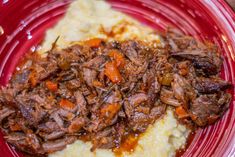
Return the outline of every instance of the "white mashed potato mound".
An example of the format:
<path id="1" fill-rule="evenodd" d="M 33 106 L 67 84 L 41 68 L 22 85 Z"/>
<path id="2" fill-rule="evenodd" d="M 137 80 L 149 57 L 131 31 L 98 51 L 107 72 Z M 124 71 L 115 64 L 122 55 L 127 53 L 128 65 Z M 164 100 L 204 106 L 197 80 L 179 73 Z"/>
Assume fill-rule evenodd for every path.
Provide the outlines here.
<path id="1" fill-rule="evenodd" d="M 47 31 L 45 39 L 42 48 L 41 52 L 45 52 L 45 51 L 50 49 L 52 44 L 56 39 L 59 35 L 59 39 L 57 42 L 57 46 L 63 48 L 67 46 L 76 41 L 85 40 L 96 37 L 111 40 L 114 38 L 106 35 L 112 31 L 117 36 L 113 37 L 117 40 L 131 39 L 154 40 L 159 40 L 159 36 L 155 35 L 153 30 L 147 27 L 142 25 L 135 20 L 123 14 L 112 9 L 109 4 L 101 0 L 75 0 L 70 6 L 65 16 L 54 28 Z"/>
<path id="2" fill-rule="evenodd" d="M 142 25 L 133 19 L 123 14 L 112 9 L 109 4 L 101 0 L 75 0 L 70 6 L 64 18 L 53 28 L 47 31 L 45 40 L 43 44 L 40 52 L 44 52 L 50 49 L 52 44 L 59 35 L 60 39 L 56 42 L 60 49 L 70 45 L 79 40 L 85 40 L 96 37 L 112 40 L 139 39 L 149 41 L 158 41 L 161 45 L 159 36 L 155 34 L 153 30 L 147 27 Z M 163 118 L 156 121 L 154 125 L 149 126 L 146 132 L 141 136 L 133 153 L 123 152 L 123 157 L 169 157 L 174 156 L 176 150 L 183 147 L 190 132 L 186 127 L 178 123 L 171 109 L 168 109 L 166 114 Z M 51 157 L 113 157 L 116 155 L 110 150 L 102 149 L 98 149 L 94 152 L 89 151 L 92 145 L 89 141 L 85 143 L 79 140 L 74 143 L 69 145 L 64 150 L 48 155 Z M 110 32 L 117 35 L 110 37 Z"/>

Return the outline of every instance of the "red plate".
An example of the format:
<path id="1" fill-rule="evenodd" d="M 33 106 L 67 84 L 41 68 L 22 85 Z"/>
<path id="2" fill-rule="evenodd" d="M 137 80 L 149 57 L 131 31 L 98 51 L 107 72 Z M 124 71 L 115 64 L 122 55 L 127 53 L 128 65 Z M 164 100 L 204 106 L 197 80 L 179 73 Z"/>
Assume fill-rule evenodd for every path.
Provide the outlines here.
<path id="1" fill-rule="evenodd" d="M 186 34 L 192 35 L 197 38 L 203 40 L 209 40 L 217 44 L 224 54 L 224 58 L 223 71 L 221 75 L 224 79 L 228 80 L 235 84 L 235 33 L 235 15 L 231 8 L 222 0 L 207 0 L 203 1 L 193 0 L 109 0 L 109 2 L 114 8 L 130 15 L 139 20 L 143 23 L 153 27 L 157 30 L 163 31 L 169 26 L 177 27 Z M 0 6 L 0 24 L 4 30 L 4 34 L 0 36 L 0 84 L 5 85 L 13 72 L 17 63 L 24 53 L 28 52 L 32 46 L 36 45 L 41 42 L 44 36 L 44 32 L 50 27 L 54 25 L 62 16 L 71 0 L 19 0 L 15 1 L 11 0 L 2 0 Z M 205 129 L 201 129 L 197 131 L 195 137 L 183 156 L 208 157 L 212 156 L 221 157 L 235 156 L 235 119 L 234 108 L 235 102 L 234 87 L 231 91 L 233 99 L 229 110 L 219 122 Z M 0 135 L 0 157 L 23 156 L 6 144 Z"/>

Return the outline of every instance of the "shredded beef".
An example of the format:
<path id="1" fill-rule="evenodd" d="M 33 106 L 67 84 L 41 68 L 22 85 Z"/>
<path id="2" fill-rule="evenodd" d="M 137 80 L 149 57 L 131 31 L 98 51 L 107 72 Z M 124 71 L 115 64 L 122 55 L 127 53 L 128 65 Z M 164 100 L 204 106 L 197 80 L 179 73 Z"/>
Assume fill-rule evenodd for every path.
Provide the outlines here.
<path id="1" fill-rule="evenodd" d="M 36 54 L 29 55 L 19 71 L 15 72 L 8 85 L 0 90 L 0 120 L 2 131 L 4 132 L 6 141 L 13 145 L 20 150 L 32 154 L 43 155 L 64 149 L 69 144 L 78 139 L 91 141 L 93 145 L 91 151 L 97 148 L 112 149 L 118 148 L 129 135 L 144 133 L 148 126 L 164 115 L 167 107 L 175 109 L 176 115 L 181 122 L 186 121 L 194 124 L 194 127 L 204 127 L 217 121 L 227 110 L 231 97 L 225 90 L 231 87 L 230 83 L 219 78 L 220 67 L 222 63 L 221 55 L 213 44 L 203 44 L 190 37 L 169 32 L 164 39 L 165 44 L 161 45 L 154 43 L 135 40 L 106 42 L 100 39 L 99 45 L 87 44 L 92 41 L 77 44 L 62 50 L 55 48 L 49 51 L 47 57 L 43 58 Z M 178 110 L 183 110 L 184 115 Z"/>

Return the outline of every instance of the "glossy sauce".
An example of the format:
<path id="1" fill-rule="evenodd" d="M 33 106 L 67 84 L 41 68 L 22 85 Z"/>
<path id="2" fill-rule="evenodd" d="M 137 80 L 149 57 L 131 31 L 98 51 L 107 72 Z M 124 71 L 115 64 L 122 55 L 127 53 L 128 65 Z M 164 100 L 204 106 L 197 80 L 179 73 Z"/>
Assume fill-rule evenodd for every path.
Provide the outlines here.
<path id="1" fill-rule="evenodd" d="M 134 152 L 135 149 L 138 144 L 138 141 L 140 136 L 141 135 L 132 133 L 128 135 L 123 141 L 120 146 L 121 147 L 115 148 L 114 147 L 113 151 L 116 157 L 122 157 L 124 151 L 125 152 L 130 153 L 130 154 Z"/>
<path id="2" fill-rule="evenodd" d="M 121 35 L 127 31 L 126 26 L 128 25 L 132 25 L 126 21 L 123 21 L 119 23 L 122 25 L 119 25 L 119 24 L 112 27 L 111 31 L 109 31 L 109 32 L 105 30 L 103 26 L 101 25 L 99 30 L 100 32 L 100 33 L 104 34 L 109 38 L 114 38 L 118 35 Z"/>
<path id="3" fill-rule="evenodd" d="M 189 134 L 184 148 L 178 149 L 176 152 L 175 157 L 179 157 L 183 156 L 183 155 L 192 142 L 194 138 L 196 133 L 194 132 L 196 131 L 191 131 L 193 132 L 189 132 L 191 133 Z"/>

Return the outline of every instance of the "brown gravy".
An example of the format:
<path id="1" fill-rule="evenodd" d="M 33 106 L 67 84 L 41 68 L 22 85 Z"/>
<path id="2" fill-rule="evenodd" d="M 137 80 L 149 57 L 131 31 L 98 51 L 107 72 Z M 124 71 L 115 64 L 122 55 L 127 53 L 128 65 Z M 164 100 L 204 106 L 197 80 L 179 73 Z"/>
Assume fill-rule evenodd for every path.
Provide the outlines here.
<path id="1" fill-rule="evenodd" d="M 186 151 L 189 146 L 192 142 L 195 136 L 195 131 L 192 131 L 189 135 L 186 142 L 185 147 L 177 150 L 175 156 L 176 157 L 181 157 Z"/>
<path id="2" fill-rule="evenodd" d="M 120 157 L 122 156 L 123 152 L 125 152 L 132 153 L 135 149 L 138 143 L 138 142 L 140 135 L 138 134 L 131 133 L 133 134 L 129 134 L 123 141 L 120 146 L 121 147 L 115 148 L 114 147 L 113 151 L 115 154 L 115 156 Z"/>

